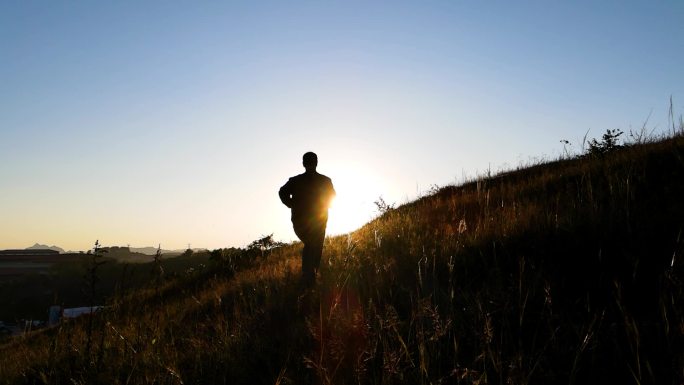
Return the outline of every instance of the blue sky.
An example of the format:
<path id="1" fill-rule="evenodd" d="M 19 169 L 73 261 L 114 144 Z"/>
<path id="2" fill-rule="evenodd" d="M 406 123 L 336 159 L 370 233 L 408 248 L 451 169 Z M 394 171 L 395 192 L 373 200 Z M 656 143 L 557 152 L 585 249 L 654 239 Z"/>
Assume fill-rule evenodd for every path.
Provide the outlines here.
<path id="1" fill-rule="evenodd" d="M 639 128 L 651 113 L 648 127 L 665 131 L 670 94 L 677 114 L 684 112 L 684 5 L 681 1 L 545 2 L 327 2 L 57 2 L 6 1 L 0 7 L 0 248 L 18 248 L 41 242 L 77 250 L 89 248 L 97 238 L 104 244 L 158 245 L 169 248 L 239 246 L 270 232 L 285 240 L 294 239 L 286 209 L 275 194 L 288 177 L 301 172 L 301 154 L 312 149 L 320 155 L 319 171 L 331 176 L 340 195 L 330 221 L 333 233 L 352 230 L 373 215 L 373 202 L 381 195 L 389 202 L 403 203 L 435 185 L 451 184 L 490 168 L 496 170 L 543 158 L 552 158 L 563 151 L 559 139 L 569 139 L 576 148 L 587 130 L 596 137 L 608 128 Z"/>

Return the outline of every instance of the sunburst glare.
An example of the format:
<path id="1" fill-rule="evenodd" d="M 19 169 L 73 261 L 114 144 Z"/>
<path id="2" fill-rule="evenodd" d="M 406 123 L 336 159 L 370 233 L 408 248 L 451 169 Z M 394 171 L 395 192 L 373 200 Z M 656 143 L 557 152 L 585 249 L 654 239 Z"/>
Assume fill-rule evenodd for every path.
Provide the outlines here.
<path id="1" fill-rule="evenodd" d="M 370 220 L 376 212 L 375 200 L 383 193 L 383 184 L 381 179 L 360 167 L 352 166 L 342 167 L 329 167 L 330 172 L 337 194 L 330 208 L 327 235 L 344 234 L 356 230 Z"/>

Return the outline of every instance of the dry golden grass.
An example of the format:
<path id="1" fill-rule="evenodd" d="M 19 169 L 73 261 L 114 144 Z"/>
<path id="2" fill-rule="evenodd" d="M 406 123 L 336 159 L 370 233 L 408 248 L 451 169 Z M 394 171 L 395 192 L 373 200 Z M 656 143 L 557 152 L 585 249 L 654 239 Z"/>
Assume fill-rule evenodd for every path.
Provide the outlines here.
<path id="1" fill-rule="evenodd" d="M 96 316 L 90 351 L 85 350 L 88 337 L 84 319 L 15 339 L 0 347 L 0 381 L 6 383 L 136 384 L 159 383 L 393 384 L 486 383 L 681 383 L 684 379 L 684 262 L 684 137 L 677 137 L 610 152 L 603 157 L 566 159 L 438 190 L 434 194 L 390 211 L 349 235 L 327 239 L 320 280 L 315 291 L 299 289 L 299 244 L 285 246 L 233 273 L 218 265 L 185 277 L 157 283 L 140 292 L 112 300 L 106 311 Z"/>

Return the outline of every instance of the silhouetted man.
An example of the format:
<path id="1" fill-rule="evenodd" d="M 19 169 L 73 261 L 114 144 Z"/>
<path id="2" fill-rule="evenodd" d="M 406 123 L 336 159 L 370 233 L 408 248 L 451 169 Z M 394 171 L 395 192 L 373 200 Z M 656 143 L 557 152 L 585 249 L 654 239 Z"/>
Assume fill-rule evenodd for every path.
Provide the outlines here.
<path id="1" fill-rule="evenodd" d="M 335 195 L 335 191 L 330 178 L 315 171 L 318 163 L 317 156 L 314 152 L 307 152 L 303 157 L 303 165 L 306 170 L 305 173 L 290 178 L 287 183 L 280 188 L 279 195 L 282 202 L 291 209 L 291 218 L 296 235 L 304 244 L 302 255 L 302 280 L 305 285 L 310 285 L 314 283 L 322 253 L 328 216 L 328 208 Z"/>

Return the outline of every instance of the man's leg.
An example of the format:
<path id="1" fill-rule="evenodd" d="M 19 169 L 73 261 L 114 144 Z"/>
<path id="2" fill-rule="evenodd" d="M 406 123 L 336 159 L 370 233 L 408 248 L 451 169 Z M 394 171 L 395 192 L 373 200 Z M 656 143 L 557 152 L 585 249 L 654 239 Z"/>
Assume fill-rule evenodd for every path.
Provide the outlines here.
<path id="1" fill-rule="evenodd" d="M 315 248 L 313 245 L 310 226 L 307 226 L 306 223 L 297 223 L 293 222 L 294 231 L 299 239 L 303 242 L 304 246 L 302 252 L 302 281 L 305 286 L 311 286 L 315 281 L 315 268 L 314 264 L 315 258 Z"/>
<path id="2" fill-rule="evenodd" d="M 304 243 L 304 247 L 302 253 L 302 279 L 307 286 L 311 286 L 315 281 L 315 248 L 311 244 L 310 240 L 306 240 Z"/>
<path id="3" fill-rule="evenodd" d="M 322 255 L 322 250 L 324 245 L 325 233 L 325 224 L 317 228 L 312 235 L 311 244 L 311 257 L 314 274 L 319 268 L 320 262 Z"/>

